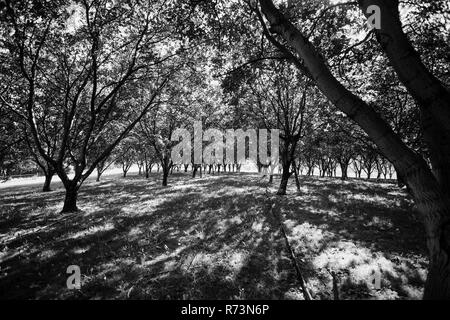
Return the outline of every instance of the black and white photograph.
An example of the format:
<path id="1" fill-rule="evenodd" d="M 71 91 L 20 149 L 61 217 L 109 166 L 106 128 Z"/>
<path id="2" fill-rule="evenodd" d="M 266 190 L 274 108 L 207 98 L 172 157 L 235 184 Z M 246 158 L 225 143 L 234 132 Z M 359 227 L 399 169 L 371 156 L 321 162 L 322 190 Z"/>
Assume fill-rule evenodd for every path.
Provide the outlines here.
<path id="1" fill-rule="evenodd" d="M 441 0 L 0 0 L 0 300 L 145 300 L 153 304 L 164 303 L 168 318 L 225 319 L 246 316 L 252 319 L 275 318 L 285 303 L 298 309 L 309 300 L 450 300 L 450 1 Z"/>

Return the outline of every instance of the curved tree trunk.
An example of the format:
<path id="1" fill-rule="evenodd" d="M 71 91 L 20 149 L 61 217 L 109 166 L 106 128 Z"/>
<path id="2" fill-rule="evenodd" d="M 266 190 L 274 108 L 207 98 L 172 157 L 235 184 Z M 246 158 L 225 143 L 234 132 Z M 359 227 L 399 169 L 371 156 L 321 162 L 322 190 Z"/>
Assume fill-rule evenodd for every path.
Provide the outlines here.
<path id="1" fill-rule="evenodd" d="M 430 147 L 429 149 L 433 172 L 442 188 L 450 196 L 450 92 L 438 78 L 433 75 L 423 63 L 418 52 L 414 48 L 404 32 L 399 15 L 399 0 L 358 0 L 361 10 L 366 14 L 368 5 L 376 5 L 380 7 L 381 14 L 380 21 L 380 29 L 375 31 L 377 39 L 402 83 L 418 103 L 420 108 L 424 139 Z"/>

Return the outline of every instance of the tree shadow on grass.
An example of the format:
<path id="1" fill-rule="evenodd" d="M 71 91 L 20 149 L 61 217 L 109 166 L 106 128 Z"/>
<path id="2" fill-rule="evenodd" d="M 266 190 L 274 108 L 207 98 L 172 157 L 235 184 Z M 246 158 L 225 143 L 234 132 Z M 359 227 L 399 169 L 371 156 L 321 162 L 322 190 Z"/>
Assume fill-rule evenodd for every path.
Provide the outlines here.
<path id="1" fill-rule="evenodd" d="M 218 175 L 192 180 L 187 174 L 173 174 L 168 187 L 160 187 L 160 180 L 137 177 L 106 179 L 100 182 L 90 182 L 81 188 L 79 206 L 83 210 L 70 216 L 57 213 L 64 193 L 59 189 L 51 193 L 41 195 L 22 187 L 17 191 L 11 190 L 0 200 L 7 213 L 0 216 L 1 241 L 4 247 L 0 254 L 0 285 L 8 290 L 0 293 L 0 298 L 69 298 L 226 299 L 265 299 L 302 298 L 293 268 L 277 223 L 268 212 L 265 185 L 258 175 Z M 401 257 L 402 253 L 419 255 L 423 253 L 419 240 L 409 236 L 418 232 L 418 221 L 410 221 L 410 206 L 408 200 L 393 186 L 385 187 L 354 181 L 342 185 L 330 179 L 304 178 L 302 182 L 302 194 L 295 194 L 291 183 L 288 196 L 276 198 L 290 239 L 316 298 L 330 298 L 330 278 L 323 270 L 333 268 L 332 261 L 342 251 L 361 261 L 333 266 L 341 271 L 347 267 L 351 276 L 360 273 L 363 266 L 379 263 L 380 259 L 369 260 L 369 255 L 382 253 L 393 259 L 401 258 L 410 270 L 417 264 Z M 409 274 L 407 268 L 390 270 L 386 269 L 385 286 L 391 286 L 402 297 L 411 294 L 399 278 L 406 277 L 416 286 L 423 284 L 420 275 Z M 79 265 L 83 274 L 81 291 L 66 290 L 66 267 L 74 264 Z M 360 280 L 349 277 L 344 281 L 354 283 Z M 347 289 L 347 298 L 357 297 Z M 269 189 L 274 193 L 276 184 Z M 347 243 L 357 244 L 350 248 Z"/>

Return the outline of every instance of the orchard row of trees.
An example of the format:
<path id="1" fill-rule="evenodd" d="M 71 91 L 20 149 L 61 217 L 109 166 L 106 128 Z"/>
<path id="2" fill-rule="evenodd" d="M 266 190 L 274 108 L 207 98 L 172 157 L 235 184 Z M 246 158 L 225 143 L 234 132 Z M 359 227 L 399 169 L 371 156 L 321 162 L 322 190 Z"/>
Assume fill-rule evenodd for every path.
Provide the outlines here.
<path id="1" fill-rule="evenodd" d="M 327 142 L 322 136 L 308 141 L 309 145 L 297 149 L 292 162 L 290 176 L 296 171 L 297 175 L 312 175 L 316 173 L 322 177 L 337 177 L 339 168 L 339 176 L 344 180 L 349 177 L 348 172 L 353 171 L 354 177 L 359 178 L 363 177 L 381 179 L 393 179 L 395 172 L 393 165 L 381 155 L 372 146 L 353 144 L 350 140 L 346 146 L 344 137 L 339 137 L 339 132 L 333 132 Z M 97 165 L 97 181 L 99 181 L 102 174 L 112 165 L 121 166 L 124 178 L 130 169 L 135 164 L 139 169 L 138 175 L 143 175 L 148 179 L 153 167 L 159 173 L 164 164 L 154 147 L 134 134 L 131 138 L 124 139 L 106 160 Z M 193 162 L 184 164 L 176 164 L 170 157 L 169 166 L 170 173 L 182 171 L 186 172 L 191 171 L 194 178 L 198 170 L 200 175 L 204 172 L 210 174 L 225 172 L 240 172 L 241 166 L 249 161 L 229 163 L 225 155 L 218 163 L 197 165 Z M 253 166 L 261 173 L 271 167 L 270 163 L 264 163 L 258 160 Z M 282 173 L 283 167 L 281 164 L 270 169 L 267 174 L 272 182 L 274 173 Z M 167 185 L 167 177 L 163 176 L 163 185 Z M 249 148 L 247 143 L 246 149 L 247 153 Z"/>

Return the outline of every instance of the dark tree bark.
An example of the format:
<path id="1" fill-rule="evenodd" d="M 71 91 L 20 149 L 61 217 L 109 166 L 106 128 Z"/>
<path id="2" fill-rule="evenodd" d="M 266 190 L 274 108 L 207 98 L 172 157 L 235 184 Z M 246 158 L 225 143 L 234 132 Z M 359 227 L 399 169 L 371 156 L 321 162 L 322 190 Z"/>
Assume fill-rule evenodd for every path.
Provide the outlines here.
<path id="1" fill-rule="evenodd" d="M 344 180 L 348 179 L 348 168 L 349 162 L 345 162 L 341 161 L 339 163 L 341 170 L 341 179 Z"/>
<path id="2" fill-rule="evenodd" d="M 167 186 L 168 182 L 168 180 L 169 170 L 167 170 L 163 168 L 163 175 L 162 186 Z"/>
<path id="3" fill-rule="evenodd" d="M 300 192 L 300 184 L 298 172 L 298 168 L 297 168 L 295 160 L 293 160 L 292 163 L 296 185 L 297 191 Z"/>
<path id="4" fill-rule="evenodd" d="M 102 176 L 102 172 L 98 167 L 97 169 L 96 182 L 99 182 L 100 180 L 101 174 Z"/>
<path id="5" fill-rule="evenodd" d="M 197 171 L 199 167 L 199 166 L 195 164 L 193 164 L 192 167 L 193 167 L 192 174 L 192 178 L 195 178 Z"/>
<path id="6" fill-rule="evenodd" d="M 50 192 L 51 190 L 50 185 L 51 187 L 51 182 L 55 172 L 51 169 L 49 168 L 45 173 L 45 179 L 44 184 L 42 190 L 44 192 Z"/>
<path id="7" fill-rule="evenodd" d="M 124 179 L 127 175 L 127 171 L 128 172 L 131 166 L 132 165 L 126 162 L 123 162 L 122 165 L 123 175 Z"/>
<path id="8" fill-rule="evenodd" d="M 144 167 L 144 162 L 142 161 L 137 161 L 136 163 L 138 167 L 138 174 L 139 176 L 142 175 L 142 171 Z"/>
<path id="9" fill-rule="evenodd" d="M 307 176 L 311 176 L 313 173 L 314 167 L 315 166 L 308 163 L 307 166 Z"/>
<path id="10" fill-rule="evenodd" d="M 164 157 L 166 158 L 161 159 L 161 164 L 163 172 L 162 186 L 167 186 L 168 182 L 168 176 L 171 171 L 173 168 L 173 164 L 169 157 Z"/>
<path id="11" fill-rule="evenodd" d="M 289 178 L 291 174 L 290 169 L 290 163 L 288 164 L 283 164 L 283 168 L 282 173 L 281 180 L 279 188 L 277 192 L 277 195 L 286 195 L 286 191 Z"/>
<path id="12" fill-rule="evenodd" d="M 67 182 L 65 185 L 66 192 L 65 194 L 65 198 L 63 208 L 61 213 L 65 213 L 74 212 L 78 211 L 77 203 L 78 189 L 76 183 L 71 182 Z"/>

